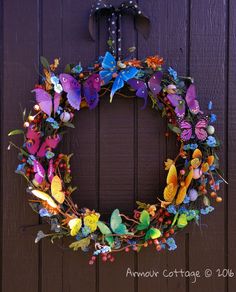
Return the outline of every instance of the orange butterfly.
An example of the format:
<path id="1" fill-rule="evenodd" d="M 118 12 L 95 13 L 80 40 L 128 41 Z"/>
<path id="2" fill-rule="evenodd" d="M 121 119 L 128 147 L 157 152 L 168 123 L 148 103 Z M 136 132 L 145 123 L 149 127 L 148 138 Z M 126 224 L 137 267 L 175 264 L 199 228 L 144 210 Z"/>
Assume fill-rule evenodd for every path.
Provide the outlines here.
<path id="1" fill-rule="evenodd" d="M 177 171 L 176 167 L 173 163 L 170 168 L 168 173 L 166 183 L 167 181 L 167 185 L 164 190 L 164 197 L 165 201 L 170 202 L 172 202 L 177 194 L 176 201 L 176 205 L 178 205 L 182 203 L 186 195 L 187 191 L 188 188 L 192 180 L 193 176 L 193 169 L 190 170 L 185 180 L 181 181 L 179 186 L 178 182 Z M 177 193 L 178 190 L 178 195 Z"/>

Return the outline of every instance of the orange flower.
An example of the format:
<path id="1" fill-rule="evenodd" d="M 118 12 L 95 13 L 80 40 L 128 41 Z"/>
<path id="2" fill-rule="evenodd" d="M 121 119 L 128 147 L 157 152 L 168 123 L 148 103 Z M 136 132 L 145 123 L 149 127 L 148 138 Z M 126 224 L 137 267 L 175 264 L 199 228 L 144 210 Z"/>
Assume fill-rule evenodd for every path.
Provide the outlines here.
<path id="1" fill-rule="evenodd" d="M 163 64 L 164 62 L 163 58 L 160 57 L 156 55 L 157 56 L 151 56 L 147 57 L 146 61 L 144 62 L 147 63 L 148 67 L 153 68 L 151 69 L 155 70 Z"/>
<path id="2" fill-rule="evenodd" d="M 139 68 L 142 68 L 141 61 L 136 59 L 132 59 L 132 60 L 125 61 L 124 64 L 127 65 Z"/>
<path id="3" fill-rule="evenodd" d="M 58 209 L 51 207 L 46 201 L 42 201 L 41 204 L 46 210 L 47 208 L 47 211 L 54 215 L 58 214 L 59 213 Z"/>
<path id="4" fill-rule="evenodd" d="M 148 211 L 148 212 L 151 216 L 155 216 L 156 208 L 156 206 L 154 205 L 150 205 L 147 211 Z"/>

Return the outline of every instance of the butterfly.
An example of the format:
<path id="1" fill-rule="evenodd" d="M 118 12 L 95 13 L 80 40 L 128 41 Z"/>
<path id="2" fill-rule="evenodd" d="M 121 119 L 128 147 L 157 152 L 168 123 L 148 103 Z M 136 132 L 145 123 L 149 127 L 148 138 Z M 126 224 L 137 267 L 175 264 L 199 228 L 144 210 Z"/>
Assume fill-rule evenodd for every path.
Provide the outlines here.
<path id="1" fill-rule="evenodd" d="M 99 74 L 93 74 L 87 78 L 87 80 L 82 84 L 79 83 L 75 78 L 68 74 L 63 73 L 59 75 L 59 78 L 62 85 L 63 89 L 67 94 L 67 99 L 70 105 L 75 109 L 80 110 L 81 98 L 84 97 L 90 109 L 93 109 L 98 103 L 99 99 L 98 92 L 100 91 L 101 87 L 101 80 Z"/>
<path id="2" fill-rule="evenodd" d="M 198 140 L 203 141 L 207 138 L 208 134 L 207 136 L 206 128 L 208 124 L 207 120 L 205 119 L 201 119 L 195 124 L 194 131 L 194 132 Z M 182 140 L 186 141 L 190 140 L 193 136 L 193 127 L 191 123 L 185 120 L 184 120 L 179 123 L 179 124 L 182 131 L 181 136 Z"/>
<path id="3" fill-rule="evenodd" d="M 173 164 L 172 164 L 169 170 L 166 181 L 167 185 L 164 190 L 164 197 L 165 201 L 170 202 L 172 202 L 177 194 L 176 201 L 176 205 L 178 205 L 182 203 L 187 193 L 187 190 L 192 180 L 193 176 L 193 170 L 191 169 L 188 174 L 184 181 L 181 182 L 181 186 L 179 187 L 178 183 L 177 170 L 175 165 Z M 177 193 L 178 190 L 178 195 Z"/>
<path id="4" fill-rule="evenodd" d="M 63 191 L 62 190 L 62 182 L 60 178 L 57 175 L 53 177 L 51 184 L 51 196 L 48 194 L 42 191 L 38 190 L 32 190 L 33 195 L 42 200 L 47 202 L 51 207 L 55 208 L 59 207 L 57 205 L 57 203 L 61 204 L 63 203 L 65 199 L 65 195 Z"/>
<path id="5" fill-rule="evenodd" d="M 110 102 L 112 102 L 113 97 L 117 90 L 118 90 L 124 86 L 124 82 L 125 82 L 132 78 L 136 75 L 138 71 L 138 69 L 134 68 L 136 67 L 128 66 L 122 70 L 118 71 L 118 67 L 116 61 L 114 57 L 111 53 L 107 52 L 106 53 L 102 61 L 102 68 L 104 69 L 99 72 L 100 76 L 104 83 L 105 84 L 112 80 L 113 76 L 116 75 L 115 79 L 113 83 L 110 95 Z"/>
<path id="6" fill-rule="evenodd" d="M 196 99 L 197 98 L 196 93 L 195 85 L 191 84 L 187 90 L 185 98 L 185 100 L 180 96 L 176 94 L 168 94 L 167 97 L 173 107 L 175 107 L 175 111 L 177 115 L 179 118 L 183 118 L 185 116 L 186 106 L 186 102 L 187 104 L 189 109 L 192 114 L 196 114 L 201 113 L 199 103 Z"/>
<path id="7" fill-rule="evenodd" d="M 33 170 L 35 173 L 34 181 L 38 184 L 42 184 L 43 180 L 44 182 L 46 172 L 42 165 L 41 165 L 39 161 L 35 160 L 33 162 Z M 50 183 L 51 183 L 54 176 L 55 168 L 54 170 L 53 162 L 52 158 L 49 162 L 49 168 L 48 166 L 47 176 Z"/>
<path id="8" fill-rule="evenodd" d="M 53 109 L 54 114 L 54 116 L 57 111 L 60 103 L 60 99 L 61 97 L 59 93 L 55 92 L 54 97 L 48 93 L 48 92 L 43 89 L 39 88 L 37 88 L 31 91 L 36 94 L 36 100 L 39 105 L 40 109 L 50 117 Z"/>
<path id="9" fill-rule="evenodd" d="M 149 88 L 155 97 L 161 91 L 161 87 L 160 85 L 162 78 L 162 72 L 156 72 L 149 80 L 147 84 L 145 81 L 133 78 L 129 80 L 128 81 L 127 83 L 134 89 L 136 90 L 136 96 L 144 99 L 144 104 L 142 108 L 143 109 L 146 107 L 148 94 L 148 90 Z"/>
<path id="10" fill-rule="evenodd" d="M 27 149 L 30 154 L 35 155 L 39 157 L 44 157 L 47 151 L 50 151 L 51 149 L 55 149 L 59 142 L 61 138 L 59 135 L 55 135 L 54 137 L 47 137 L 40 147 L 40 143 L 41 137 L 40 132 L 36 132 L 33 128 L 29 127 L 27 132 L 26 135 L 26 142 L 25 144 Z"/>

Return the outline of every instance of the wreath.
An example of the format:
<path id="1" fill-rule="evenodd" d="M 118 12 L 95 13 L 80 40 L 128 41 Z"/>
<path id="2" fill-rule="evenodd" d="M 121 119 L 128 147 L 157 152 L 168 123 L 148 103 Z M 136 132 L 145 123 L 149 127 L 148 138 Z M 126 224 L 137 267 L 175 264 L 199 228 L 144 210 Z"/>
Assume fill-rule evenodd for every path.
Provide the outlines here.
<path id="1" fill-rule="evenodd" d="M 220 183 L 225 182 L 219 168 L 219 161 L 216 151 L 220 144 L 215 135 L 215 130 L 213 125 L 216 121 L 216 116 L 212 111 L 213 105 L 210 100 L 208 107 L 209 112 L 206 116 L 200 108 L 197 98 L 195 86 L 191 78 L 180 77 L 174 69 L 163 66 L 164 60 L 158 56 L 150 56 L 141 61 L 128 55 L 125 59 L 117 61 L 110 52 L 106 52 L 105 56 L 99 58 L 89 69 L 83 69 L 81 64 L 68 64 L 63 73 L 57 74 L 59 59 L 55 59 L 52 65 L 42 56 L 43 76 L 42 81 L 33 88 L 36 98 L 36 103 L 30 113 L 23 112 L 24 122 L 24 129 L 10 131 L 9 136 L 23 134 L 24 142 L 21 148 L 11 141 L 9 147 L 14 145 L 19 151 L 18 158 L 20 162 L 15 172 L 21 175 L 27 180 L 30 206 L 50 225 L 51 231 L 47 234 L 40 230 L 35 240 L 36 243 L 43 238 L 50 237 L 52 242 L 56 239 L 69 236 L 74 241 L 68 246 L 74 250 L 81 249 L 85 252 L 92 249 L 92 255 L 88 263 L 93 265 L 98 255 L 102 255 L 102 261 L 109 261 L 113 262 L 115 253 L 120 252 L 139 251 L 149 245 L 154 245 L 157 251 L 165 249 L 175 250 L 177 246 L 174 237 L 176 233 L 187 226 L 189 222 L 194 221 L 199 224 L 201 216 L 212 212 L 214 208 L 211 204 L 212 198 L 221 203 L 222 199 L 218 194 Z M 160 112 L 161 116 L 167 118 L 168 127 L 176 136 L 179 147 L 178 155 L 173 159 L 168 158 L 165 164 L 165 169 L 168 173 L 162 199 L 158 198 L 154 204 L 149 204 L 145 202 L 137 202 L 137 206 L 131 217 L 121 213 L 118 208 L 112 212 L 109 222 L 104 221 L 98 212 L 85 207 L 80 207 L 72 201 L 72 193 L 77 189 L 70 184 L 72 179 L 70 164 L 71 154 L 57 153 L 56 148 L 62 139 L 67 127 L 74 128 L 73 121 L 74 116 L 77 111 L 89 109 L 93 110 L 98 104 L 100 98 L 109 92 L 111 102 L 115 95 L 125 95 L 123 89 L 131 95 L 143 99 L 143 110 L 149 103 L 154 111 Z M 130 48 L 130 55 L 135 48 Z"/>

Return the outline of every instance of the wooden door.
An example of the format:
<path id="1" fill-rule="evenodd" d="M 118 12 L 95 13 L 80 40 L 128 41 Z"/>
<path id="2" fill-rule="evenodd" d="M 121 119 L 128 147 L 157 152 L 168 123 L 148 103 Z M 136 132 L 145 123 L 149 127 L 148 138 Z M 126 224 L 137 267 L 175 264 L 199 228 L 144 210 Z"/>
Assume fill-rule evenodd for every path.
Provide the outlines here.
<path id="1" fill-rule="evenodd" d="M 32 106 L 34 98 L 30 92 L 38 77 L 40 54 L 51 60 L 55 57 L 60 57 L 63 65 L 69 62 L 81 62 L 86 66 L 106 50 L 107 31 L 104 20 L 100 18 L 96 42 L 90 40 L 88 30 L 88 16 L 93 1 L 73 0 L 1 0 L 0 61 L 1 125 L 1 243 L 2 291 L 7 292 L 23 291 L 30 292 L 64 292 L 73 291 L 106 292 L 117 291 L 132 292 L 171 291 L 234 292 L 236 287 L 235 277 L 218 277 L 216 269 L 233 269 L 236 274 L 236 205 L 235 186 L 236 182 L 235 167 L 236 125 L 235 121 L 236 107 L 235 95 L 236 89 L 236 2 L 228 0 L 139 0 L 139 4 L 150 18 L 152 27 L 150 37 L 146 40 L 134 30 L 132 17 L 124 17 L 122 24 L 124 49 L 136 45 L 139 58 L 157 53 L 164 57 L 166 63 L 174 67 L 180 75 L 190 75 L 194 77 L 198 90 L 202 106 L 205 110 L 209 99 L 213 99 L 218 118 L 217 131 L 222 142 L 221 155 L 221 164 L 230 186 L 224 188 L 223 203 L 217 206 L 217 211 L 205 219 L 202 227 L 192 226 L 177 236 L 178 249 L 174 252 L 158 252 L 149 247 L 139 255 L 132 253 L 119 254 L 113 264 L 100 263 L 91 267 L 85 254 L 69 251 L 61 241 L 53 245 L 46 240 L 35 246 L 34 238 L 39 226 L 39 219 L 28 206 L 24 180 L 14 174 L 16 163 L 16 153 L 7 151 L 8 139 L 7 134 L 9 130 L 21 126 L 21 108 Z M 136 199 L 155 203 L 156 196 L 162 192 L 165 182 L 165 173 L 162 162 L 176 153 L 177 149 L 173 137 L 166 138 L 166 122 L 149 108 L 140 111 L 141 101 L 130 99 L 115 98 L 112 105 L 105 96 L 97 109 L 93 111 L 83 110 L 76 119 L 76 130 L 71 130 L 62 146 L 63 151 L 75 153 L 72 163 L 74 182 L 79 189 L 74 198 L 79 204 L 98 209 L 103 213 L 109 213 L 111 209 L 118 207 L 123 211 L 130 212 L 134 207 Z M 200 277 L 194 285 L 192 279 L 179 277 L 167 278 L 162 276 L 149 278 L 126 277 L 127 269 L 134 271 L 158 271 L 180 269 L 193 271 L 200 270 L 202 274 L 207 267 L 212 269 L 214 274 L 212 278 Z M 118 0 L 111 2 L 115 5 L 121 4 Z"/>

